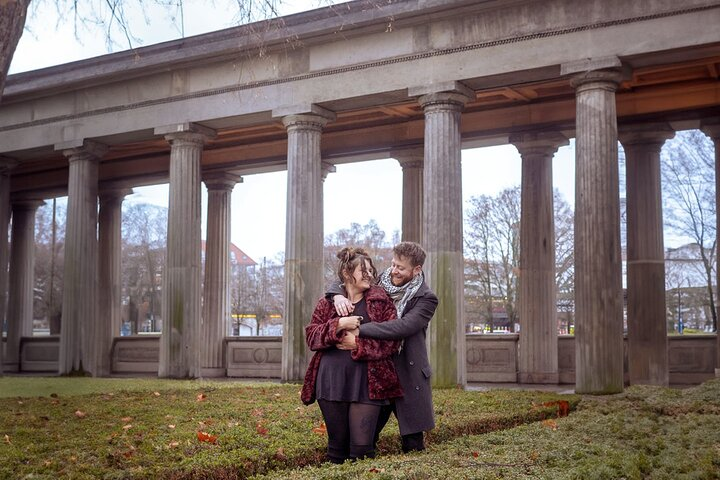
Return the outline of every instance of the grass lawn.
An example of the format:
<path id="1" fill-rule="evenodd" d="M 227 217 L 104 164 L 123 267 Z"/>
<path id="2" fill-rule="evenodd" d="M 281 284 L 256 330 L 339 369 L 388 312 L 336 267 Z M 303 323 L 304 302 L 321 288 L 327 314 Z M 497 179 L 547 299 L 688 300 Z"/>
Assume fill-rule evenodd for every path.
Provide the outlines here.
<path id="1" fill-rule="evenodd" d="M 91 478 L 114 479 L 151 478 L 242 478 L 275 472 L 281 479 L 297 467 L 319 465 L 323 459 L 326 437 L 318 405 L 304 406 L 299 401 L 299 386 L 268 383 L 176 381 L 148 379 L 121 379 L 0 377 L 0 427 L 0 478 Z M 438 426 L 428 438 L 429 445 L 440 445 L 486 432 L 502 430 L 556 416 L 560 399 L 574 409 L 581 397 L 535 392 L 437 390 L 434 394 Z M 390 424 L 381 439 L 380 450 L 383 455 L 397 453 L 398 435 L 396 424 Z"/>

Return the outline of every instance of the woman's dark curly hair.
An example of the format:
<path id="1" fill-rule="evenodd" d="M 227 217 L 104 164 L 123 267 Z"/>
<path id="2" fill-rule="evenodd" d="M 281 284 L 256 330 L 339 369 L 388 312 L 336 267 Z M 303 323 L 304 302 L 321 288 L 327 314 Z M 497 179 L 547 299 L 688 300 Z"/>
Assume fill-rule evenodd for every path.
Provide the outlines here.
<path id="1" fill-rule="evenodd" d="M 337 271 L 340 282 L 344 283 L 349 280 L 354 283 L 353 273 L 359 264 L 364 275 L 367 274 L 374 280 L 377 273 L 371 258 L 364 248 L 346 247 L 337 252 L 337 258 L 340 260 Z M 369 270 L 366 265 L 366 259 L 370 267 Z"/>

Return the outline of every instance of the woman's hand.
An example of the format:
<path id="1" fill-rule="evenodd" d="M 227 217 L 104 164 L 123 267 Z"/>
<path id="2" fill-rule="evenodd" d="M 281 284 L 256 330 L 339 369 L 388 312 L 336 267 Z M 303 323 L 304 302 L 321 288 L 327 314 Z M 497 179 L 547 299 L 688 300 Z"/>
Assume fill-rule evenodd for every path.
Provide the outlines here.
<path id="1" fill-rule="evenodd" d="M 335 295 L 333 298 L 334 306 L 338 315 L 344 316 L 348 315 L 354 311 L 354 305 L 347 298 L 342 295 Z"/>
<path id="2" fill-rule="evenodd" d="M 350 316 L 348 317 L 343 317 L 339 318 L 337 327 L 336 331 L 339 332 L 344 330 L 349 331 L 358 328 L 363 318 L 362 316 Z"/>

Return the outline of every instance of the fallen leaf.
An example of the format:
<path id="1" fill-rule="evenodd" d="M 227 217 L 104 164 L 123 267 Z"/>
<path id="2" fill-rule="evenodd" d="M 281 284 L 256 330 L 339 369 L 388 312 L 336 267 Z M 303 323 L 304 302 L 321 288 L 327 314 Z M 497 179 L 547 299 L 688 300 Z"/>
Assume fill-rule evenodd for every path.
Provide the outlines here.
<path id="1" fill-rule="evenodd" d="M 201 393 L 196 396 L 198 402 L 205 401 L 207 399 L 207 395 L 203 393 Z"/>
<path id="2" fill-rule="evenodd" d="M 252 415 L 256 417 L 263 417 L 264 413 L 262 409 L 257 408 L 252 411 Z"/>
<path id="3" fill-rule="evenodd" d="M 278 460 L 283 461 L 287 460 L 287 456 L 284 454 L 284 450 L 281 446 L 280 448 L 278 448 L 274 456 Z"/>
<path id="4" fill-rule="evenodd" d="M 217 442 L 217 436 L 209 434 L 209 433 L 201 431 L 197 431 L 197 437 L 198 441 L 203 442 L 214 444 L 218 443 Z"/>
<path id="5" fill-rule="evenodd" d="M 321 424 L 319 426 L 312 429 L 313 432 L 320 435 L 324 435 L 327 434 L 327 428 L 324 422 L 321 422 Z"/>
<path id="6" fill-rule="evenodd" d="M 124 417 L 120 420 L 123 421 L 121 422 L 128 423 L 132 421 L 132 417 Z"/>
<path id="7" fill-rule="evenodd" d="M 267 436 L 268 432 L 268 429 L 263 426 L 259 421 L 256 425 L 256 432 L 261 435 L 263 436 Z"/>
<path id="8" fill-rule="evenodd" d="M 176 427 L 175 425 L 171 424 L 167 426 L 169 427 L 167 428 L 171 429 L 175 429 Z"/>
<path id="9" fill-rule="evenodd" d="M 154 394 L 153 395 L 157 397 L 161 396 L 162 395 L 158 392 L 156 391 L 152 393 Z"/>
<path id="10" fill-rule="evenodd" d="M 274 397 L 277 398 L 281 397 L 281 394 L 280 393 L 276 393 L 275 392 Z"/>
<path id="11" fill-rule="evenodd" d="M 19 400 L 16 402 L 20 405 L 23 405 L 24 403 L 24 402 Z"/>
<path id="12" fill-rule="evenodd" d="M 11 444 L 11 441 L 9 435 L 5 434 L 4 437 L 4 439 L 5 443 L 10 444 Z"/>
<path id="13" fill-rule="evenodd" d="M 547 419 L 549 420 L 543 420 L 542 423 L 545 427 L 547 427 L 554 431 L 556 431 L 558 427 L 555 421 L 551 419 Z"/>
<path id="14" fill-rule="evenodd" d="M 52 465 L 52 461 L 50 460 L 46 460 L 43 462 L 44 466 L 48 466 Z"/>
<path id="15" fill-rule="evenodd" d="M 173 441 L 168 444 L 168 448 L 174 448 L 178 446 L 179 446 L 179 442 L 175 441 Z"/>
<path id="16" fill-rule="evenodd" d="M 75 416 L 80 419 L 84 418 L 87 416 L 86 412 L 85 412 L 78 410 L 76 411 L 75 412 Z"/>
<path id="17" fill-rule="evenodd" d="M 473 451 L 472 454 L 472 455 L 474 458 L 478 458 L 479 457 L 479 453 L 477 451 Z"/>
<path id="18" fill-rule="evenodd" d="M 128 430 L 131 428 L 132 428 L 132 424 L 127 424 L 122 427 L 122 428 L 127 431 Z"/>
<path id="19" fill-rule="evenodd" d="M 558 401 L 546 402 L 542 404 L 545 407 L 557 407 L 558 411 L 557 412 L 557 417 L 564 417 L 568 416 L 569 412 L 569 402 L 565 400 L 560 400 Z"/>
<path id="20" fill-rule="evenodd" d="M 375 467 L 373 467 L 368 470 L 371 473 L 384 473 L 385 469 L 383 468 L 379 469 Z"/>

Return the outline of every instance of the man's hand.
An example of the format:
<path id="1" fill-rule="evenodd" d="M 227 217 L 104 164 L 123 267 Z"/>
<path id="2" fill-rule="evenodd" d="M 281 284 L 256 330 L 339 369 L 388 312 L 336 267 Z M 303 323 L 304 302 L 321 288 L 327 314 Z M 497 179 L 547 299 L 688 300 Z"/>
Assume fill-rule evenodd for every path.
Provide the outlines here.
<path id="1" fill-rule="evenodd" d="M 335 308 L 337 313 L 342 316 L 346 316 L 353 312 L 355 306 L 347 298 L 341 295 L 335 295 L 333 298 Z"/>
<path id="2" fill-rule="evenodd" d="M 361 323 L 362 319 L 362 316 L 351 316 L 347 317 L 342 317 L 338 320 L 338 324 L 335 332 L 339 332 L 343 330 L 348 330 L 346 331 L 357 329 Z"/>
<path id="3" fill-rule="evenodd" d="M 340 350 L 353 350 L 357 349 L 356 339 L 356 335 L 347 331 L 346 331 L 340 343 L 336 347 Z"/>

